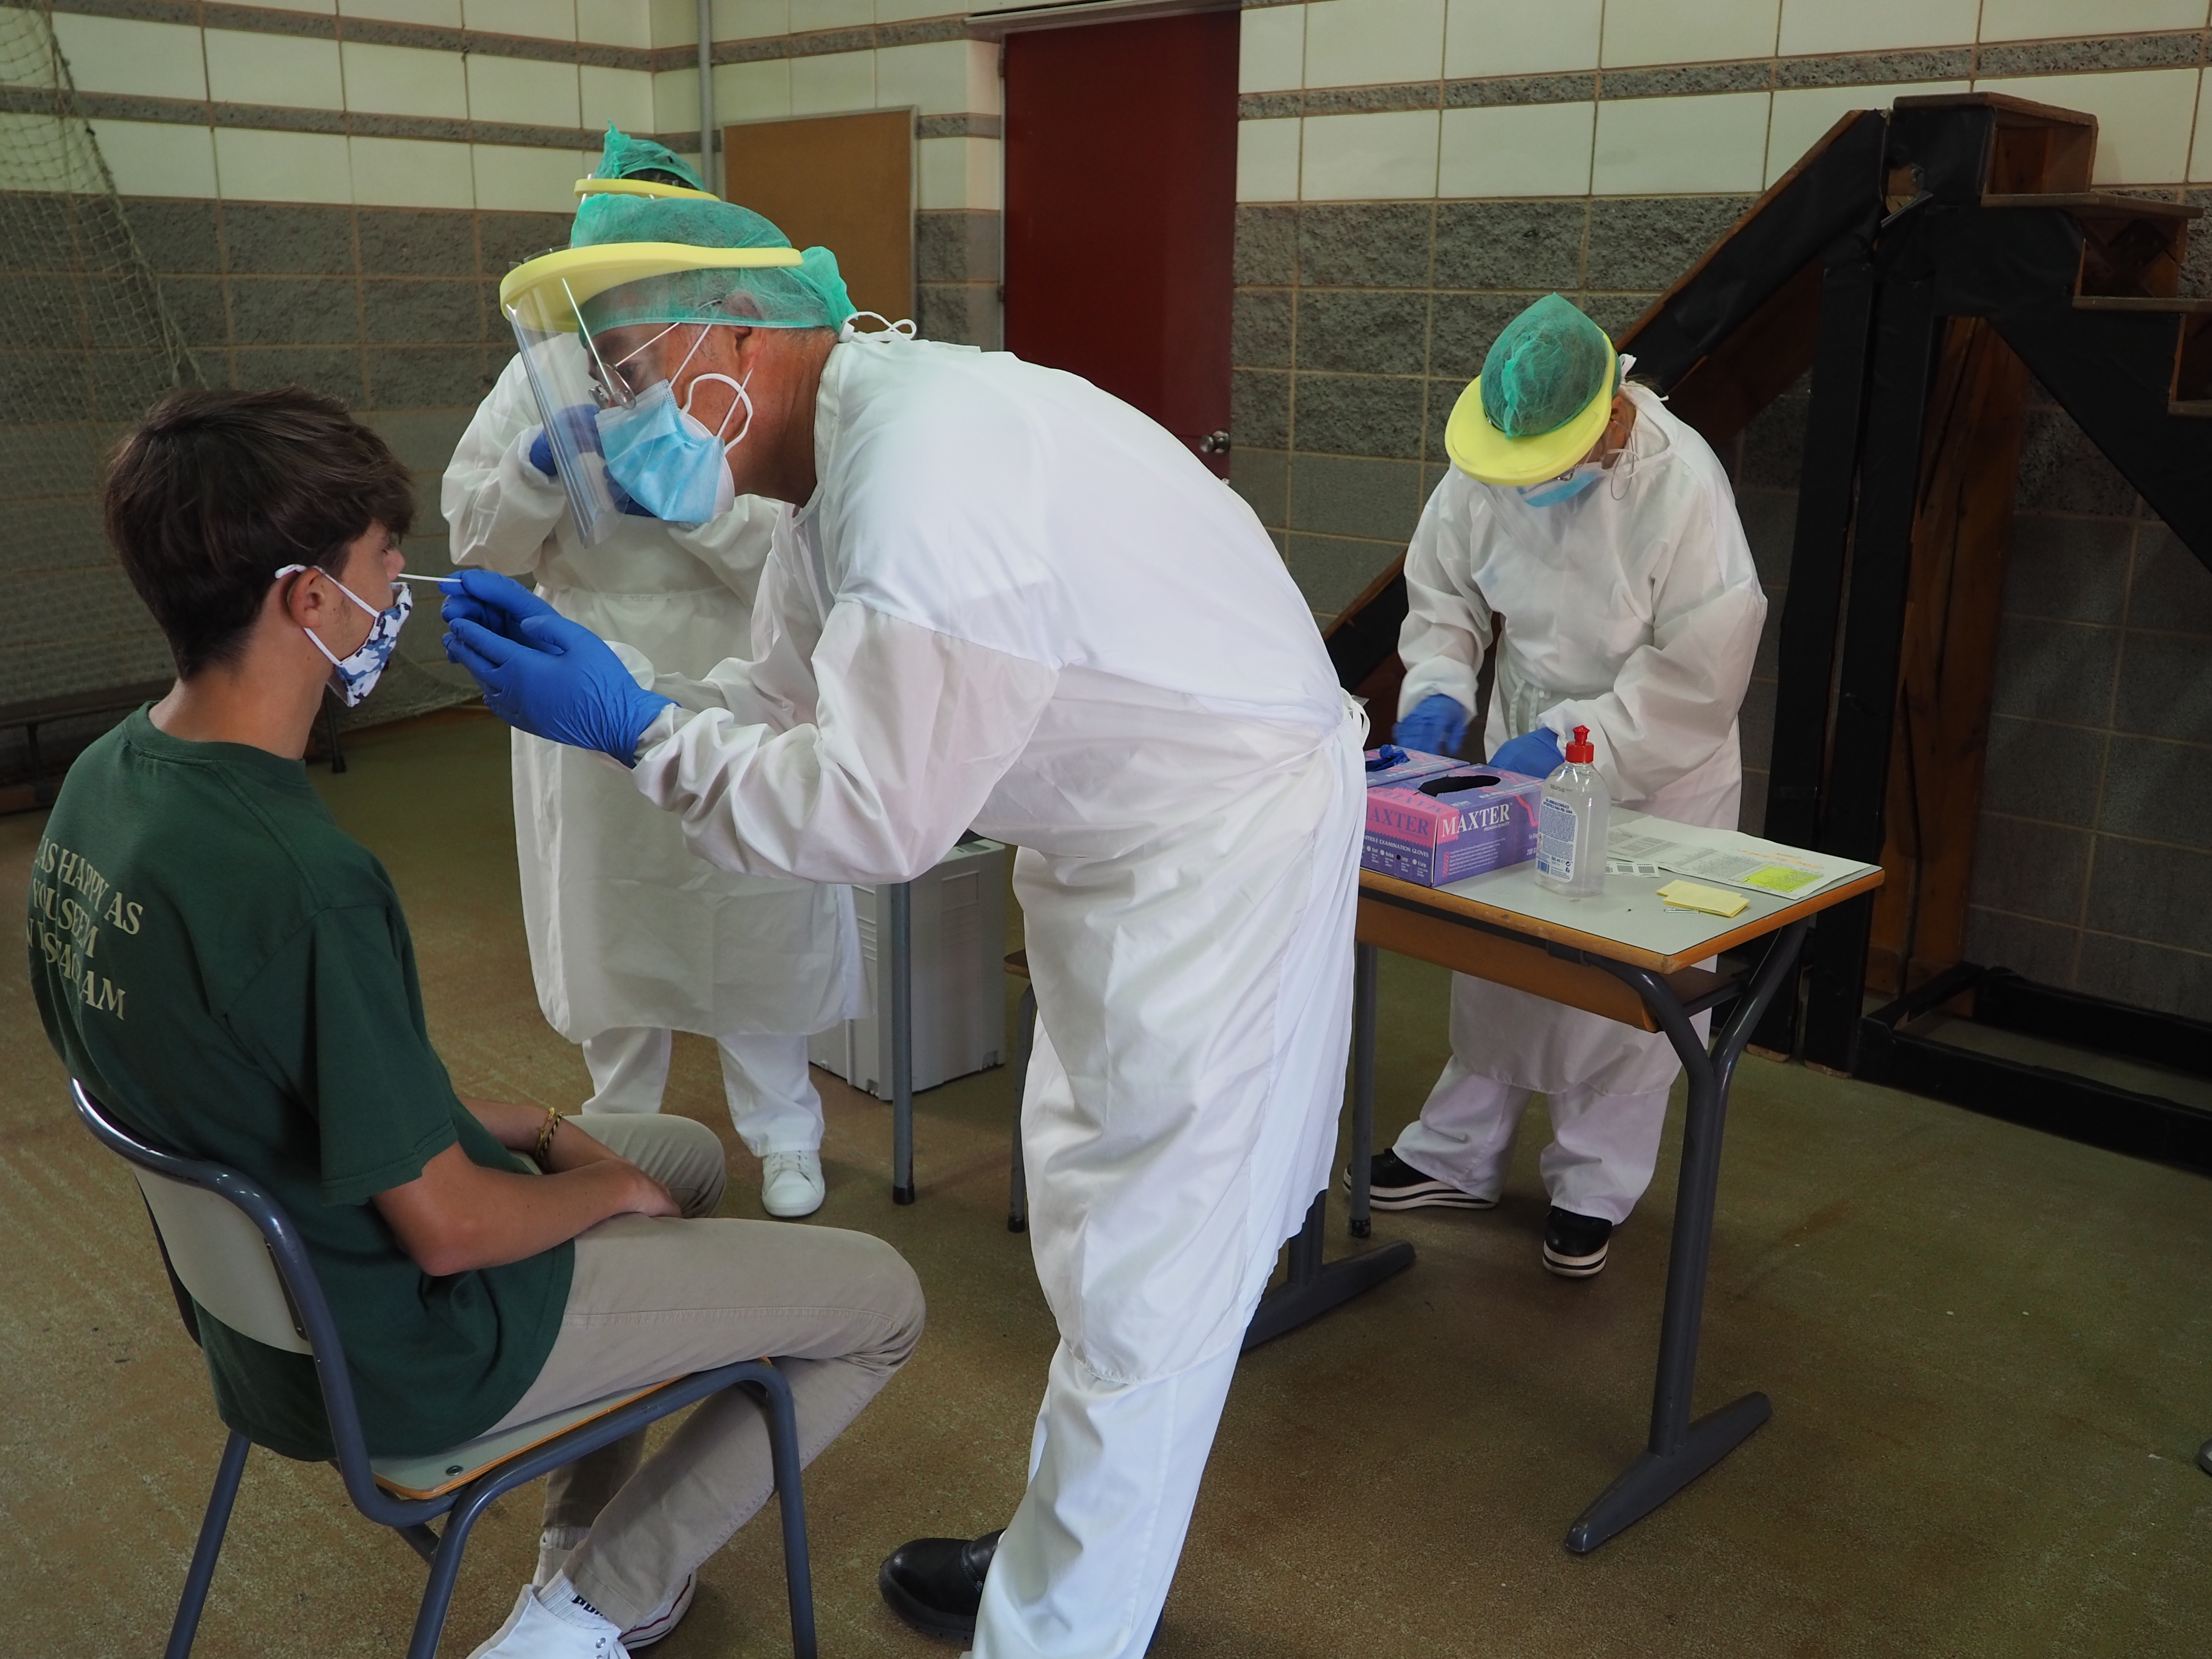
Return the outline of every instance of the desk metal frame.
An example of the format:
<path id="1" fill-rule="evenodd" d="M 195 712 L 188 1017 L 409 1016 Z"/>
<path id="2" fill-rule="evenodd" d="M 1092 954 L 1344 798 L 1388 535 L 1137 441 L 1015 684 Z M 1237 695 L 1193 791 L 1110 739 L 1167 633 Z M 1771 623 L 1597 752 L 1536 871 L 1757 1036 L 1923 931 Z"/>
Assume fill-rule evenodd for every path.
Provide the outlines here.
<path id="1" fill-rule="evenodd" d="M 912 1205 L 916 1198 L 914 1163 L 912 988 L 912 884 L 901 882 L 878 889 L 888 900 L 888 925 L 878 937 L 882 948 L 887 949 L 891 1047 L 893 1148 L 892 1152 L 892 1195 L 895 1205 Z"/>
<path id="2" fill-rule="evenodd" d="M 1655 1510 L 1733 1450 L 1772 1414 L 1770 1398 L 1754 1391 L 1692 1422 L 1691 1412 L 1729 1087 L 1745 1046 L 1776 994 L 1788 983 L 1813 914 L 1880 884 L 1875 871 L 1776 911 L 1698 946 L 1698 958 L 1769 939 L 1759 965 L 1737 980 L 1621 947 L 1620 956 L 1589 947 L 1604 940 L 1564 941 L 1532 919 L 1524 928 L 1492 907 L 1479 916 L 1445 896 L 1371 875 L 1362 876 L 1362 921 L 1404 911 L 1432 925 L 1490 936 L 1522 967 L 1495 976 L 1510 985 L 1531 966 L 1588 981 L 1589 969 L 1611 975 L 1634 994 L 1651 1028 L 1667 1035 L 1688 1078 L 1687 1109 L 1650 1432 L 1645 1449 L 1575 1521 L 1564 1540 L 1570 1552 L 1586 1554 Z M 1413 1245 L 1398 1243 L 1322 1266 L 1325 1193 L 1291 1243 L 1289 1279 L 1265 1297 L 1245 1342 L 1248 1350 L 1330 1310 L 1413 1263 Z M 1378 963 L 1382 943 L 1357 945 L 1352 1079 L 1353 1105 L 1350 1232 L 1363 1238 L 1371 1232 L 1368 1183 L 1372 1154 Z M 1709 1047 L 1691 1022 L 1698 1012 L 1735 1004 Z M 1572 998 L 1524 983 L 1521 988 L 1571 1003 Z"/>

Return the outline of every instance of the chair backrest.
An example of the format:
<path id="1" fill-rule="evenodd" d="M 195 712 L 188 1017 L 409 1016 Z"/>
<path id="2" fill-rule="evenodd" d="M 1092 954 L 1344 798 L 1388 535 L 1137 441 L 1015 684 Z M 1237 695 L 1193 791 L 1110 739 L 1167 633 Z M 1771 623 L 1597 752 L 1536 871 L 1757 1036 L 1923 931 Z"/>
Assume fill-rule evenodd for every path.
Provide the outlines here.
<path id="1" fill-rule="evenodd" d="M 285 1210 L 254 1182 L 224 1165 L 184 1158 L 143 1141 L 113 1121 L 101 1103 L 74 1078 L 70 1085 L 76 1112 L 94 1137 L 131 1165 L 174 1276 L 196 1303 L 228 1327 L 271 1347 L 313 1358 L 339 1471 L 349 1497 L 364 1515 L 386 1525 L 408 1528 L 450 1507 L 451 1499 L 410 1503 L 390 1498 L 378 1490 L 358 1414 L 342 1340 L 303 1241 Z"/>
<path id="2" fill-rule="evenodd" d="M 154 1223 L 171 1271 L 196 1303 L 230 1328 L 278 1350 L 312 1355 L 314 1352 L 279 1263 L 276 1246 L 296 1243 L 282 1207 L 236 1171 L 210 1162 L 189 1159 L 146 1143 L 118 1124 L 79 1081 L 71 1079 L 71 1091 L 77 1114 L 97 1139 L 131 1165 Z"/>
<path id="3" fill-rule="evenodd" d="M 231 1329 L 277 1350 L 312 1355 L 313 1349 L 299 1328 L 292 1306 L 260 1230 L 238 1206 L 208 1188 L 138 1166 L 133 1159 L 134 1174 L 166 1249 L 172 1270 L 198 1304 Z"/>

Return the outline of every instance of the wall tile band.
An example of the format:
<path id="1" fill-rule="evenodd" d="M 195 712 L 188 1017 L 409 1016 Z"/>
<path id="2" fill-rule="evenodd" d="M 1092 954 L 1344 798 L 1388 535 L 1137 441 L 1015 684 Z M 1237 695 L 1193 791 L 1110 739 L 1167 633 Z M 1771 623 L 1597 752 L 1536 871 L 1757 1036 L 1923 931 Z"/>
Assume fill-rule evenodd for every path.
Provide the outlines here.
<path id="1" fill-rule="evenodd" d="M 2207 30 L 2151 35 L 2099 37 L 1906 52 L 1778 58 L 1608 70 L 1570 74 L 1504 76 L 1243 94 L 1239 98 L 1239 119 L 1261 120 L 1352 112 L 1543 104 L 1957 80 L 2059 76 L 2130 69 L 2198 67 L 2207 60 Z"/>
<path id="2" fill-rule="evenodd" d="M 86 119 L 410 139 L 576 151 L 596 150 L 604 137 L 600 130 L 288 106 L 163 98 L 151 95 L 77 92 L 71 110 Z M 919 117 L 918 139 L 956 137 L 1000 138 L 1004 130 L 1001 117 L 973 113 Z M 37 88 L 0 87 L 0 112 L 50 114 L 53 108 L 52 94 Z M 680 152 L 698 136 L 691 131 L 647 135 Z"/>
<path id="3" fill-rule="evenodd" d="M 2019 77 L 2134 69 L 2198 66 L 2206 61 L 2206 30 L 1993 43 L 1921 51 L 1759 58 L 1552 76 L 1516 76 L 1245 95 L 1239 104 L 1243 119 L 1279 118 L 1285 115 L 1520 104 L 1985 77 Z M 194 0 L 52 0 L 56 12 L 666 74 L 696 66 L 696 46 L 630 47 Z M 716 66 L 820 56 L 971 38 L 964 11 L 938 17 L 716 42 L 711 54 Z M 1303 3 L 1299 0 L 1244 0 L 1245 9 Z"/>
<path id="4" fill-rule="evenodd" d="M 499 33 L 440 26 L 188 0 L 52 0 L 57 12 L 255 33 L 379 45 L 664 74 L 696 68 L 695 44 L 652 48 Z M 711 55 L 716 65 L 840 53 L 970 38 L 964 12 L 937 18 L 717 42 Z"/>

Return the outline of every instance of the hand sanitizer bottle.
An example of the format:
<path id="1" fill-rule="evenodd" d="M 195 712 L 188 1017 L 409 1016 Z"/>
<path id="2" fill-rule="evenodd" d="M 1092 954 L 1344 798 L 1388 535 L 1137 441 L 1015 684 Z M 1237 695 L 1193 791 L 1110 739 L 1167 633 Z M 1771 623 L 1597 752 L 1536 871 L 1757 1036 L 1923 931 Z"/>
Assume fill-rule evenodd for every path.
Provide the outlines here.
<path id="1" fill-rule="evenodd" d="M 1568 896 L 1594 896 L 1603 892 L 1610 806 L 1609 791 L 1594 763 L 1594 749 L 1586 726 L 1577 726 L 1565 750 L 1565 761 L 1546 779 L 1539 805 L 1535 878 L 1540 886 Z"/>

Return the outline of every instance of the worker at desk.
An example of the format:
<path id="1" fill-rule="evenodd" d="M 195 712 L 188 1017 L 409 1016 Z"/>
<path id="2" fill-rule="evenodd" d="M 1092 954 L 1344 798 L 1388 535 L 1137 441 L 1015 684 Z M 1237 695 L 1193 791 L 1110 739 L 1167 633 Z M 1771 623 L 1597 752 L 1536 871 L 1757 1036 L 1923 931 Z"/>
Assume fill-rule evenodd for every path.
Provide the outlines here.
<path id="1" fill-rule="evenodd" d="M 1535 301 L 1503 331 L 1449 418 L 1445 443 L 1453 465 L 1429 500 L 1405 562 L 1408 605 L 1399 647 L 1407 668 L 1395 738 L 1410 749 L 1456 754 L 1464 738 L 1486 653 L 1498 652 L 1483 750 L 1498 768 L 1543 777 L 1562 763 L 1561 738 L 1584 726 L 1616 804 L 1692 824 L 1734 827 L 1741 789 L 1737 720 L 1766 609 L 1723 468 L 1708 445 L 1648 389 L 1623 380 L 1630 365 L 1593 321 L 1557 294 Z M 1521 1115 L 1533 1092 L 1547 1095 L 1554 1135 L 1540 1164 L 1551 1199 L 1542 1261 L 1556 1274 L 1588 1278 L 1603 1268 L 1612 1228 L 1626 1219 L 1653 1176 L 1668 1091 L 1680 1066 L 1667 1039 L 1516 989 L 1455 974 L 1450 1019 L 1452 1056 L 1414 1122 L 1371 1165 L 1375 1208 L 1492 1207 L 1504 1180 Z"/>

